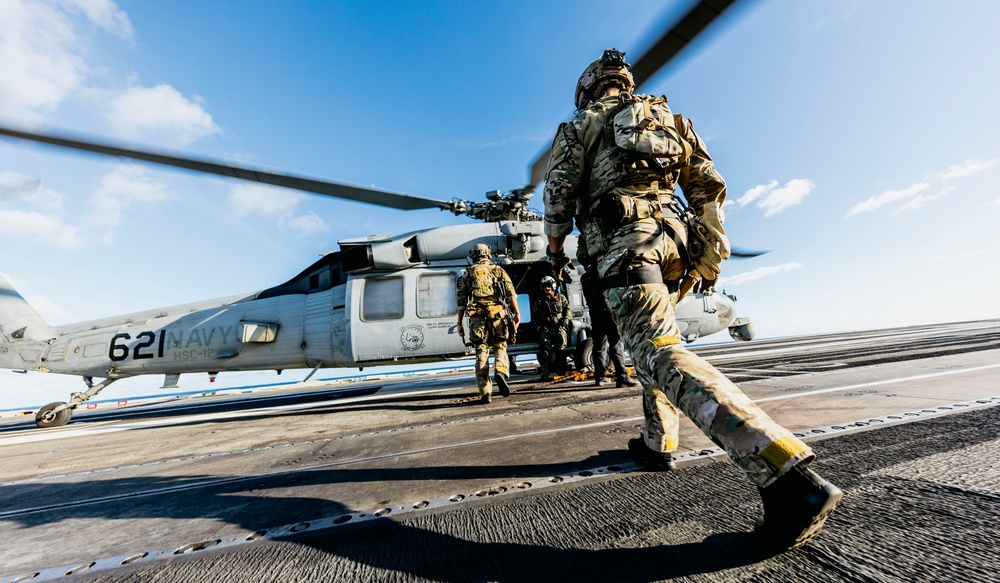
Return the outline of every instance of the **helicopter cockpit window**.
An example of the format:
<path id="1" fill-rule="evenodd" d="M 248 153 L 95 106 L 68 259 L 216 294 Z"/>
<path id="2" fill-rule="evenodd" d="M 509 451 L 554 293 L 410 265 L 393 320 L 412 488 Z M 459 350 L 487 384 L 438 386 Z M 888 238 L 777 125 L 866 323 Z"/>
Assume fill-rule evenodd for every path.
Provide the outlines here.
<path id="1" fill-rule="evenodd" d="M 417 315 L 422 318 L 435 318 L 457 314 L 456 279 L 456 274 L 452 272 L 443 272 L 441 273 L 426 273 L 419 276 L 418 281 L 417 306 Z"/>
<path id="2" fill-rule="evenodd" d="M 402 277 L 385 277 L 387 278 L 365 279 L 361 309 L 362 313 L 362 320 L 367 321 L 389 320 L 402 318 L 404 314 L 404 300 L 403 296 L 404 284 Z"/>

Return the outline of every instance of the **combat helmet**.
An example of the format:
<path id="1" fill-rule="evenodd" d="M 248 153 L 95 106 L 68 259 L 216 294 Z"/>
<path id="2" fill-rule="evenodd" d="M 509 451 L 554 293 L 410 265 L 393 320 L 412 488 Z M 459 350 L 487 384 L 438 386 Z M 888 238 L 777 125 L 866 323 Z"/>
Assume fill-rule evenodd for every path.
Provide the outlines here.
<path id="1" fill-rule="evenodd" d="M 632 66 L 625 61 L 625 53 L 616 49 L 610 48 L 605 50 L 601 57 L 590 64 L 584 71 L 580 77 L 577 84 L 574 102 L 578 110 L 585 108 L 599 96 L 605 87 L 612 83 L 623 85 L 624 91 L 631 93 L 635 88 L 635 84 L 629 69 Z"/>
<path id="2" fill-rule="evenodd" d="M 476 245 L 469 251 L 469 256 L 472 261 L 477 261 L 481 259 L 490 259 L 491 255 L 491 251 L 489 246 L 481 243 Z"/>

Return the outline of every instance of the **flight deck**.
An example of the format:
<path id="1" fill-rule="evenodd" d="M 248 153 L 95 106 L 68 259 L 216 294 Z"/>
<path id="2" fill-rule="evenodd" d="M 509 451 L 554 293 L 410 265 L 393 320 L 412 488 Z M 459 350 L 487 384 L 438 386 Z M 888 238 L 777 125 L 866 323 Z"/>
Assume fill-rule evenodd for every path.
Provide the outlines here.
<path id="1" fill-rule="evenodd" d="M 677 471 L 650 472 L 631 461 L 625 446 L 643 424 L 639 389 L 594 387 L 592 381 L 535 383 L 530 375 L 513 376 L 513 395 L 480 405 L 471 372 L 305 386 L 244 396 L 169 402 L 147 407 L 78 413 L 68 426 L 38 430 L 28 418 L 0 423 L 0 581 L 563 581 L 749 580 L 830 581 L 997 580 L 1000 562 L 993 535 L 1000 508 L 1000 321 L 982 321 L 708 346 L 694 349 L 733 379 L 774 418 L 809 442 L 818 453 L 817 470 L 845 491 L 844 499 L 818 538 L 803 549 L 768 558 L 754 550 L 752 524 L 760 509 L 756 491 L 732 463 L 685 418 L 682 425 Z"/>

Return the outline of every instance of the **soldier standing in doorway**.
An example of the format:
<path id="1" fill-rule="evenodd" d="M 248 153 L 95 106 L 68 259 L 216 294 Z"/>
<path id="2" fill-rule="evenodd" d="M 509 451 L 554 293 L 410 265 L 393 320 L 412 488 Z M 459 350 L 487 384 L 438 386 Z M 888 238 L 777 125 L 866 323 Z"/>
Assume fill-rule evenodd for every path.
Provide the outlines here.
<path id="1" fill-rule="evenodd" d="M 535 302 L 532 312 L 532 319 L 538 326 L 540 350 L 538 354 L 540 381 L 545 382 L 552 380 L 551 372 L 561 372 L 557 366 L 557 360 L 568 344 L 568 331 L 571 319 L 571 312 L 568 300 L 558 289 L 556 280 L 550 276 L 544 276 L 541 281 L 540 285 L 542 293 Z"/>
<path id="2" fill-rule="evenodd" d="M 682 411 L 708 436 L 721 447 L 759 489 L 765 515 L 757 524 L 760 541 L 766 550 L 776 552 L 799 547 L 814 538 L 843 495 L 840 490 L 808 467 L 816 456 L 807 445 L 773 420 L 717 369 L 682 346 L 674 310 L 682 294 L 697 280 L 715 281 L 722 261 L 730 255 L 729 243 L 722 226 L 726 186 L 690 120 L 670 111 L 665 97 L 633 95 L 635 85 L 622 51 L 610 49 L 585 69 L 578 82 L 575 99 L 578 115 L 557 129 L 547 171 L 544 198 L 548 255 L 553 265 L 565 264 L 564 239 L 572 232 L 576 218 L 583 252 L 593 259 L 600 287 L 634 361 L 644 392 L 643 446 L 653 452 L 667 452 L 677 447 L 677 408 Z M 680 185 L 690 211 L 682 212 L 673 192 Z"/>
<path id="3" fill-rule="evenodd" d="M 468 313 L 470 326 L 468 342 L 475 347 L 476 360 L 475 372 L 482 403 L 491 403 L 492 385 L 489 376 L 489 352 L 492 347 L 495 364 L 494 381 L 503 397 L 509 396 L 510 390 L 507 381 L 509 377 L 508 360 L 506 349 L 507 341 L 513 338 L 520 321 L 520 313 L 514 286 L 506 271 L 491 262 L 491 250 L 486 244 L 477 244 L 470 252 L 469 256 L 472 263 L 457 280 L 458 332 L 464 343 L 466 339 L 463 324 L 463 316 Z M 508 318 L 507 309 L 513 312 L 512 320 Z"/>

